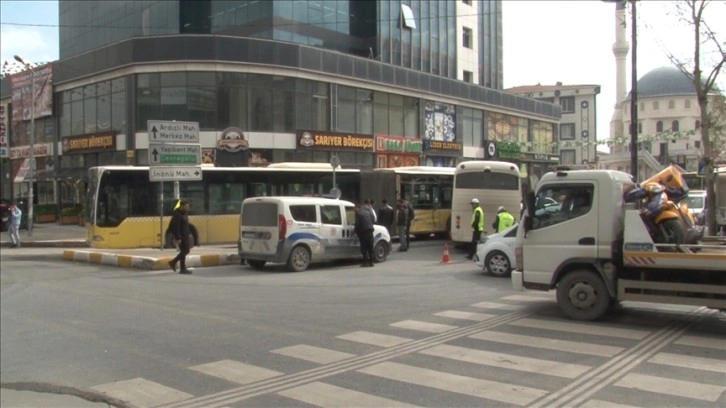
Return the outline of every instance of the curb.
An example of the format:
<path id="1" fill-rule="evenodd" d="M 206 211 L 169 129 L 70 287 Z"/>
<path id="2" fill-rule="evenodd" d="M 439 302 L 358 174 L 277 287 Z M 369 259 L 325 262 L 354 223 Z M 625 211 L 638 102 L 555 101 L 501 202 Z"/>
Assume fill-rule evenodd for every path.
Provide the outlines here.
<path id="1" fill-rule="evenodd" d="M 21 241 L 21 247 L 32 248 L 42 248 L 44 247 L 49 248 L 85 248 L 89 247 L 87 240 L 41 240 L 37 241 Z M 11 242 L 2 241 L 0 243 L 0 247 L 7 248 L 11 247 Z"/>
<path id="2" fill-rule="evenodd" d="M 124 255 L 92 251 L 74 250 L 64 250 L 62 256 L 63 260 L 75 262 L 82 262 L 136 269 L 147 270 L 169 270 L 168 262 L 174 258 L 170 256 L 156 258 L 146 256 Z M 186 259 L 186 265 L 189 267 L 210 267 L 214 266 L 240 264 L 240 256 L 236 253 L 228 253 L 226 254 L 214 254 L 188 255 Z"/>

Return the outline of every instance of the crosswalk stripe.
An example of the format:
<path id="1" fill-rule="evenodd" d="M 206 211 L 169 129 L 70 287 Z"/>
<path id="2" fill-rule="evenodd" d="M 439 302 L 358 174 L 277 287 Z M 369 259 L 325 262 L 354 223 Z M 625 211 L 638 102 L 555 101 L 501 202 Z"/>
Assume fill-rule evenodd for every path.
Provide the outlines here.
<path id="1" fill-rule="evenodd" d="M 393 347 L 413 340 L 410 339 L 391 335 L 386 335 L 364 331 L 357 331 L 338 336 L 337 338 L 361 343 L 384 347 Z"/>
<path id="2" fill-rule="evenodd" d="M 527 302 L 539 302 L 547 300 L 554 300 L 554 297 L 552 295 L 548 295 L 544 293 L 537 293 L 539 294 L 521 295 L 511 295 L 501 298 L 503 300 L 517 301 L 520 302 L 522 301 Z"/>
<path id="3" fill-rule="evenodd" d="M 426 322 L 422 321 L 412 320 L 406 320 L 394 323 L 391 323 L 390 326 L 400 328 L 425 332 L 432 333 L 441 333 L 458 328 L 458 326 Z"/>
<path id="4" fill-rule="evenodd" d="M 630 373 L 614 384 L 620 387 L 653 392 L 663 394 L 694 399 L 716 402 L 726 389 L 726 387 L 660 377 L 640 374 Z"/>
<path id="5" fill-rule="evenodd" d="M 491 331 L 486 331 L 469 336 L 470 338 L 531 347 L 544 349 L 607 357 L 611 357 L 621 352 L 623 348 L 619 347 L 554 339 L 540 336 L 531 336 L 521 335 Z"/>
<path id="6" fill-rule="evenodd" d="M 726 351 L 726 341 L 724 338 L 704 337 L 696 336 L 684 335 L 675 342 L 676 344 L 699 347 L 702 348 L 709 348 L 722 350 Z"/>
<path id="7" fill-rule="evenodd" d="M 601 400 L 593 399 L 584 403 L 580 408 L 637 408 L 639 407 L 628 405 L 615 403 L 607 401 Z"/>
<path id="8" fill-rule="evenodd" d="M 134 406 L 143 407 L 147 407 L 170 403 L 192 398 L 194 396 L 178 390 L 141 378 L 136 378 L 128 380 L 119 381 L 92 387 L 95 390 L 120 400 L 129 402 Z"/>
<path id="9" fill-rule="evenodd" d="M 279 392 L 279 395 L 319 407 L 359 407 L 364 408 L 369 407 L 373 408 L 384 407 L 415 407 L 415 405 L 410 405 L 397 401 L 344 388 L 320 382 L 313 382 L 304 385 Z"/>
<path id="10" fill-rule="evenodd" d="M 723 374 L 726 372 L 726 361 L 719 359 L 705 358 L 693 356 L 689 356 L 662 352 L 657 354 L 647 362 L 673 366 L 707 371 L 711 371 Z"/>
<path id="11" fill-rule="evenodd" d="M 327 349 L 302 344 L 273 350 L 270 352 L 320 364 L 327 364 L 343 360 L 349 358 L 356 356 L 353 354 L 328 349 Z"/>
<path id="12" fill-rule="evenodd" d="M 247 384 L 273 377 L 283 375 L 283 373 L 247 364 L 232 360 L 223 360 L 215 362 L 190 367 L 190 369 L 212 376 L 220 378 L 239 384 Z"/>
<path id="13" fill-rule="evenodd" d="M 495 315 L 461 311 L 451 310 L 440 312 L 433 314 L 436 316 L 451 318 L 456 319 L 476 321 L 479 322 L 491 319 L 498 316 Z"/>
<path id="14" fill-rule="evenodd" d="M 576 378 L 590 369 L 590 367 L 582 365 L 561 363 L 553 361 L 492 352 L 481 350 L 443 344 L 418 352 L 422 354 L 440 357 L 477 364 L 509 369 L 531 373 L 536 373 L 568 378 Z"/>
<path id="15" fill-rule="evenodd" d="M 600 325 L 581 323 L 572 323 L 554 320 L 529 319 L 525 318 L 510 323 L 510 325 L 532 328 L 535 328 L 584 334 L 613 337 L 628 339 L 641 340 L 651 332 L 641 330 L 631 329 L 616 328 L 609 325 Z"/>
<path id="16" fill-rule="evenodd" d="M 490 309 L 511 310 L 513 311 L 522 309 L 525 306 L 490 302 L 480 302 L 475 304 L 471 305 L 473 307 Z"/>
<path id="17" fill-rule="evenodd" d="M 525 405 L 547 394 L 547 391 L 528 387 L 479 379 L 406 365 L 389 361 L 360 369 L 359 372 L 383 378 L 436 389 L 461 394 L 517 405 Z"/>

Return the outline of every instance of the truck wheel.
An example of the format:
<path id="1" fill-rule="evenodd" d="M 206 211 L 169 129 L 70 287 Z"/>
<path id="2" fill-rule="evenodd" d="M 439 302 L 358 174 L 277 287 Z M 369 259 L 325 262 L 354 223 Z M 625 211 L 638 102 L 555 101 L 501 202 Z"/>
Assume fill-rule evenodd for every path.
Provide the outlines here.
<path id="1" fill-rule="evenodd" d="M 297 246 L 292 250 L 288 259 L 287 265 L 289 270 L 293 272 L 299 272 L 303 271 L 307 269 L 310 263 L 310 252 L 303 246 Z"/>
<path id="2" fill-rule="evenodd" d="M 266 263 L 266 261 L 264 260 L 247 260 L 246 263 L 250 265 L 253 269 L 260 270 L 262 270 L 264 267 Z"/>
<path id="3" fill-rule="evenodd" d="M 610 305 L 611 299 L 606 287 L 600 276 L 595 273 L 590 271 L 578 270 L 569 273 L 559 281 L 557 288 L 557 302 L 564 314 L 571 319 L 588 321 L 597 319 L 605 313 Z"/>

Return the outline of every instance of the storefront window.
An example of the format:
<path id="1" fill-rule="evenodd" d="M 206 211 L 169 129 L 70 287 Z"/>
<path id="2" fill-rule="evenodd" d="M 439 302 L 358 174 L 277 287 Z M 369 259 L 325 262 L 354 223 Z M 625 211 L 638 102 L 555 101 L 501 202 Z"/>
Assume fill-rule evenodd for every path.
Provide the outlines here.
<path id="1" fill-rule="evenodd" d="M 126 126 L 126 95 L 125 90 L 121 92 L 113 93 L 111 97 L 112 110 L 111 125 L 113 129 L 118 132 L 125 132 Z M 145 121 L 144 124 L 145 127 Z"/>
<path id="2" fill-rule="evenodd" d="M 82 99 L 71 102 L 71 135 L 82 135 L 84 132 L 84 118 L 83 114 L 84 104 Z"/>
<path id="3" fill-rule="evenodd" d="M 384 92 L 374 92 L 374 133 L 388 135 L 389 134 L 389 95 Z"/>
<path id="4" fill-rule="evenodd" d="M 97 124 L 96 123 L 97 119 L 96 104 L 96 97 L 86 97 L 84 100 L 84 129 L 83 134 L 88 134 L 96 132 L 97 128 Z"/>
<path id="5" fill-rule="evenodd" d="M 404 136 L 411 137 L 419 138 L 419 103 L 417 98 L 408 97 L 404 97 Z"/>
<path id="6" fill-rule="evenodd" d="M 532 146 L 529 151 L 541 153 L 553 153 L 554 137 L 553 125 L 546 122 L 531 120 L 530 123 L 531 137 L 530 139 Z"/>

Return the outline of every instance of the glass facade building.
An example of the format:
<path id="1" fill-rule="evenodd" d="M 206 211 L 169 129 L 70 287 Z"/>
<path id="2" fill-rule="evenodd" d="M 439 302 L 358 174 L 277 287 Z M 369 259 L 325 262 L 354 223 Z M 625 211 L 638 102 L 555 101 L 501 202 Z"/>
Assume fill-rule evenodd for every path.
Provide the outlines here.
<path id="1" fill-rule="evenodd" d="M 93 2 L 60 0 L 61 60 L 52 63 L 53 114 L 36 121 L 36 143 L 44 142 L 42 153 L 36 147 L 36 167 L 45 169 L 35 179 L 43 201 L 66 202 L 74 199 L 72 180 L 85 180 L 88 167 L 106 164 L 148 165 L 147 120 L 198 121 L 204 160 L 219 165 L 220 151 L 230 130 L 246 139 L 249 147 L 241 166 L 284 161 L 328 162 L 335 153 L 343 166 L 367 169 L 400 162 L 397 152 L 376 149 L 338 150 L 328 147 L 300 148 L 300 138 L 306 131 L 384 141 L 410 137 L 421 148 L 413 158 L 416 165 L 452 166 L 461 160 L 498 158 L 487 154 L 489 142 L 520 143 L 522 152 L 509 149 L 507 159 L 544 171 L 552 156 L 560 106 L 504 93 L 495 85 L 488 87 L 457 80 L 457 39 L 450 32 L 460 29 L 454 1 L 186 1 Z M 25 161 L 29 145 L 29 121 L 12 119 L 12 90 L 6 77 L 1 80 L 0 102 L 7 116 L 10 160 L 4 160 L 11 184 L 22 190 L 22 183 L 11 183 Z M 492 0 L 472 4 L 478 11 L 487 6 L 494 26 L 486 28 L 479 45 L 489 50 L 479 76 L 490 82 L 501 81 L 500 1 Z"/>

